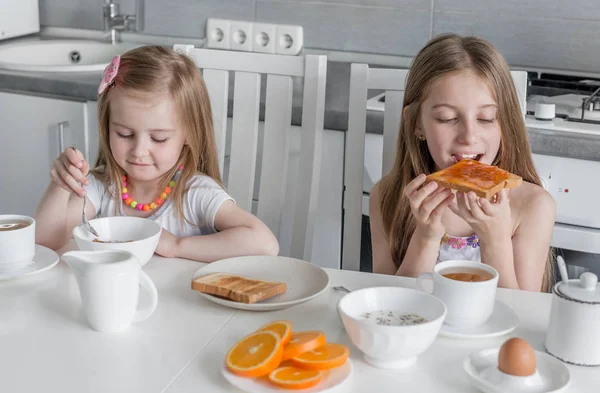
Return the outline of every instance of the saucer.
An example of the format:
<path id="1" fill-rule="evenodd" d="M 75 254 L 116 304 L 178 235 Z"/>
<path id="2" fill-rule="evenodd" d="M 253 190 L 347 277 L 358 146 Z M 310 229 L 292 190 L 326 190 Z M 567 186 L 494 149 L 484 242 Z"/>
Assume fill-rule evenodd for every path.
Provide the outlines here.
<path id="1" fill-rule="evenodd" d="M 442 324 L 439 335 L 450 338 L 471 339 L 479 339 L 497 337 L 510 333 L 517 327 L 518 319 L 515 313 L 510 307 L 500 300 L 496 300 L 494 306 L 494 311 L 487 321 L 478 326 L 469 328 L 460 328 Z"/>
<path id="2" fill-rule="evenodd" d="M 348 392 L 352 384 L 353 365 L 349 357 L 346 362 L 341 366 L 328 370 L 324 371 L 325 375 L 321 382 L 312 388 L 297 390 L 303 393 L 341 393 Z M 221 372 L 225 379 L 234 386 L 248 393 L 280 393 L 294 391 L 278 387 L 273 384 L 267 379 L 263 377 L 259 378 L 250 378 L 238 376 L 232 373 L 223 365 Z"/>
<path id="3" fill-rule="evenodd" d="M 471 354 L 463 363 L 464 369 L 474 386 L 485 393 L 554 393 L 565 392 L 570 385 L 571 377 L 568 368 L 560 361 L 545 352 L 535 351 L 537 369 L 534 375 L 527 377 L 518 377 L 505 374 L 497 369 L 499 348 L 491 348 Z"/>
<path id="4" fill-rule="evenodd" d="M 12 272 L 0 273 L 0 281 L 5 280 L 10 280 L 20 278 L 22 277 L 40 273 L 50 269 L 58 263 L 60 258 L 56 252 L 44 246 L 36 244 L 35 247 L 35 254 L 32 261 L 29 265 L 22 269 Z"/>

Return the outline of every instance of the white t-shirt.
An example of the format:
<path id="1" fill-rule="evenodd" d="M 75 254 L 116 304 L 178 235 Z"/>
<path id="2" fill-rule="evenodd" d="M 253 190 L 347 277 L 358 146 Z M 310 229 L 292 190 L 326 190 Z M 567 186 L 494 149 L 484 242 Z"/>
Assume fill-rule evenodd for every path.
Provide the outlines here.
<path id="1" fill-rule="evenodd" d="M 186 219 L 195 225 L 191 225 L 185 220 L 180 219 L 175 205 L 169 197 L 148 219 L 157 222 L 164 229 L 179 237 L 211 234 L 217 232 L 214 226 L 215 215 L 224 201 L 234 199 L 210 177 L 198 174 L 193 176 L 188 182 L 188 191 L 184 194 L 183 209 Z M 93 174 L 88 175 L 89 185 L 85 186 L 88 199 L 96 209 L 97 217 L 106 217 L 115 216 L 115 203 L 117 203 L 116 215 L 125 216 L 122 201 L 112 198 L 102 182 L 101 183 Z"/>

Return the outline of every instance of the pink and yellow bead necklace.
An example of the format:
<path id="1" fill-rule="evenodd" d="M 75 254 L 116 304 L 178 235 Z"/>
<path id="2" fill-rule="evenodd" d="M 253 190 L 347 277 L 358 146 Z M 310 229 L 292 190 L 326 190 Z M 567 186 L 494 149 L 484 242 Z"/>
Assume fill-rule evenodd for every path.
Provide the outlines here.
<path id="1" fill-rule="evenodd" d="M 156 200 L 157 201 L 147 204 L 143 204 L 136 201 L 129 196 L 127 186 L 127 175 L 122 175 L 122 187 L 121 191 L 123 200 L 125 204 L 134 208 L 141 211 L 147 211 L 155 209 L 163 204 L 166 199 L 171 192 L 181 174 L 183 169 L 183 165 L 180 165 L 177 171 L 171 180 L 168 185 L 161 194 Z"/>

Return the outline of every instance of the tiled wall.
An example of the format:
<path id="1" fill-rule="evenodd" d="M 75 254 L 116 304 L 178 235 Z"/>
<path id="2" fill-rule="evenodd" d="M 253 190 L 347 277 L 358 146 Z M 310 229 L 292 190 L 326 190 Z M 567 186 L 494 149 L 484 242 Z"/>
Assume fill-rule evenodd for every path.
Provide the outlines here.
<path id="1" fill-rule="evenodd" d="M 434 35 L 444 32 L 454 32 L 483 36 L 499 47 L 511 65 L 595 72 L 600 72 L 600 40 L 594 37 L 600 29 L 600 8 L 595 0 L 452 0 L 181 0 L 146 0 L 146 34 L 204 38 L 206 19 L 212 17 L 303 25 L 306 47 L 394 55 L 412 56 Z M 102 29 L 101 5 L 104 0 L 39 0 L 42 25 L 95 29 Z M 133 12 L 134 0 L 120 0 L 122 12 Z"/>

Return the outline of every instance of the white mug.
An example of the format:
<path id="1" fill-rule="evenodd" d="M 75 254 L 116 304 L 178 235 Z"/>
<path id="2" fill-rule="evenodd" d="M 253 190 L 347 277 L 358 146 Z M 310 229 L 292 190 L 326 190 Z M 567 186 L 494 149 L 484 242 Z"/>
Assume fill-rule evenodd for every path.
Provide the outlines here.
<path id="1" fill-rule="evenodd" d="M 134 255 L 128 252 L 119 250 L 106 250 L 104 251 L 71 251 L 62 255 L 62 259 L 74 270 L 78 284 L 85 314 L 89 323 L 95 330 L 103 332 L 113 332 L 125 330 L 134 322 L 141 322 L 152 315 L 157 305 L 157 289 L 148 275 L 142 271 L 140 262 Z M 139 286 L 144 287 L 150 296 L 150 304 L 142 310 L 138 309 Z"/>
<path id="2" fill-rule="evenodd" d="M 12 272 L 23 269 L 32 262 L 35 254 L 35 220 L 31 217 L 20 215 L 0 215 L 0 273 Z M 23 228 L 19 224 L 25 225 Z"/>
<path id="3" fill-rule="evenodd" d="M 440 299 L 446 305 L 447 313 L 444 323 L 450 326 L 461 328 L 469 328 L 477 326 L 485 322 L 493 312 L 499 275 L 497 271 L 492 267 L 476 261 L 458 260 L 451 260 L 436 264 L 432 273 L 421 273 L 417 279 L 417 289 L 424 291 L 423 284 L 423 279 L 429 279 L 433 281 L 433 295 Z M 490 279 L 475 282 L 462 281 L 444 277 L 443 274 L 472 270 L 479 269 L 491 275 Z"/>

